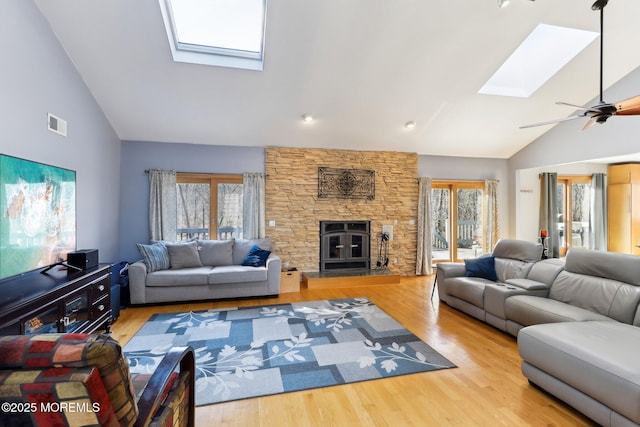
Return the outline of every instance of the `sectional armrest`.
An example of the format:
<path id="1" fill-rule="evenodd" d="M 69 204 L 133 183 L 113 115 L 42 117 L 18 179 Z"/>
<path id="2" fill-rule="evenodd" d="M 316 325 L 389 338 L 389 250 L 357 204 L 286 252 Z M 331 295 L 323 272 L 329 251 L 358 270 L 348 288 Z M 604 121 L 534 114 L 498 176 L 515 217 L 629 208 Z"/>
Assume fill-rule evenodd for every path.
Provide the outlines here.
<path id="1" fill-rule="evenodd" d="M 281 258 L 273 253 L 271 253 L 267 259 L 266 263 L 269 294 L 272 295 L 276 295 L 280 293 L 281 264 Z"/>
<path id="2" fill-rule="evenodd" d="M 138 261 L 129 265 L 129 281 L 130 299 L 132 304 L 142 304 L 146 303 L 145 296 L 145 291 L 147 271 L 146 265 L 142 261 Z"/>
<path id="3" fill-rule="evenodd" d="M 186 425 L 190 427 L 194 426 L 195 413 L 194 409 L 195 389 L 195 353 L 191 347 L 172 347 L 165 355 L 150 379 L 138 401 L 139 415 L 136 423 L 136 427 L 152 425 L 152 419 L 163 415 L 164 410 L 172 410 L 174 405 L 179 405 L 188 412 L 180 415 L 186 418 Z M 170 389 L 174 381 L 186 381 L 183 385 L 186 389 L 173 393 Z M 175 372 L 180 372 L 177 380 Z M 175 414 L 167 414 L 170 419 Z"/>
<path id="4" fill-rule="evenodd" d="M 438 280 L 441 280 L 454 277 L 458 277 L 465 276 L 466 270 L 464 263 L 443 262 L 437 264 L 437 274 Z"/>

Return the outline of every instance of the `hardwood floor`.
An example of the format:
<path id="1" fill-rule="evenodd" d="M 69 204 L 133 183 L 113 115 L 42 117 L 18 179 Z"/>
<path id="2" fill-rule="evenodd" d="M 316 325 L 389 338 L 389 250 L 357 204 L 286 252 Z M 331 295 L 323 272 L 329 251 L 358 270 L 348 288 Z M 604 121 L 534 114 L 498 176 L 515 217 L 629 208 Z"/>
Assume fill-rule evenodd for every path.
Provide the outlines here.
<path id="1" fill-rule="evenodd" d="M 520 359 L 515 338 L 438 302 L 437 295 L 430 301 L 432 277 L 402 277 L 400 284 L 338 289 L 304 289 L 299 293 L 281 294 L 278 298 L 231 300 L 199 303 L 156 306 L 132 307 L 123 310 L 112 328 L 113 336 L 124 345 L 153 313 L 205 309 L 365 296 L 454 363 L 458 368 L 250 399 L 206 406 L 196 408 L 196 426 L 259 426 L 450 426 L 591 426 L 595 424 L 575 410 L 529 384 L 520 371 Z"/>

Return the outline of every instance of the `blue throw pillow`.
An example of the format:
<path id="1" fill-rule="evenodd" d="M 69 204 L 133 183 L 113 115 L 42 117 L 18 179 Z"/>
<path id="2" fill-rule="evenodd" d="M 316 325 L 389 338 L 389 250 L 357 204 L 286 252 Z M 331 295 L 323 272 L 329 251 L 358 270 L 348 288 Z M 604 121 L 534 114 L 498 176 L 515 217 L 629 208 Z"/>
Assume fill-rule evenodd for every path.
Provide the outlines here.
<path id="1" fill-rule="evenodd" d="M 271 252 L 263 249 L 256 245 L 253 245 L 247 254 L 242 261 L 242 266 L 249 266 L 258 267 L 266 265 L 266 261 L 269 256 Z"/>
<path id="2" fill-rule="evenodd" d="M 464 259 L 466 270 L 465 275 L 469 277 L 478 277 L 494 281 L 498 280 L 495 268 L 495 259 L 492 255 L 473 259 Z"/>
<path id="3" fill-rule="evenodd" d="M 169 269 L 170 267 L 169 253 L 165 244 L 160 242 L 158 242 L 151 245 L 147 245 L 138 243 L 137 248 L 147 268 L 147 272 Z"/>

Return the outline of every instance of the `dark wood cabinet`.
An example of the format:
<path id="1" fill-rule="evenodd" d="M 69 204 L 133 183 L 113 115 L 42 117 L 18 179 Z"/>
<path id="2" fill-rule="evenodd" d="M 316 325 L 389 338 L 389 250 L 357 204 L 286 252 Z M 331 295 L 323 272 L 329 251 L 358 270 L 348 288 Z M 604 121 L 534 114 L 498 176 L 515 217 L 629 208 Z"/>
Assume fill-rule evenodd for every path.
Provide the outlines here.
<path id="1" fill-rule="evenodd" d="M 100 329 L 109 330 L 112 320 L 110 297 L 110 285 L 111 277 L 109 264 L 102 264 L 97 267 L 85 271 L 68 273 L 55 267 L 43 275 L 38 271 L 30 272 L 18 277 L 0 282 L 0 335 L 49 333 L 60 332 L 91 333 Z"/>

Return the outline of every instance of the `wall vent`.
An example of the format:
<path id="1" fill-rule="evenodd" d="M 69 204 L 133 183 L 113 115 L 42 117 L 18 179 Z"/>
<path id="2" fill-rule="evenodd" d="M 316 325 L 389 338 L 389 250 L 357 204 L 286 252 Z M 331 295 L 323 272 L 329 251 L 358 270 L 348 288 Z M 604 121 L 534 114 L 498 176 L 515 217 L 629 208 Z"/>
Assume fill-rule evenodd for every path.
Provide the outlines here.
<path id="1" fill-rule="evenodd" d="M 67 135 L 67 122 L 64 120 L 48 112 L 48 129 L 51 131 L 66 137 Z"/>

